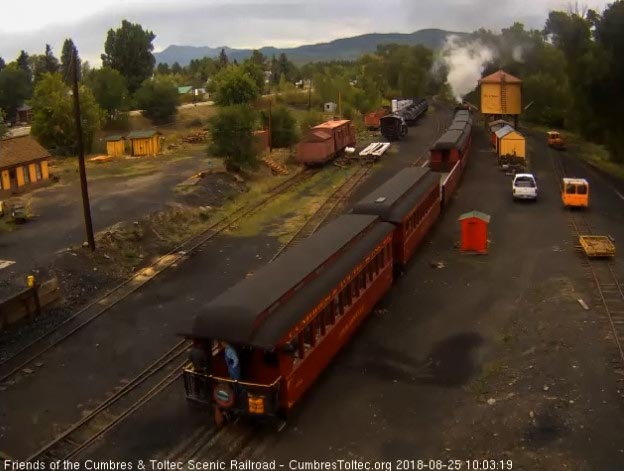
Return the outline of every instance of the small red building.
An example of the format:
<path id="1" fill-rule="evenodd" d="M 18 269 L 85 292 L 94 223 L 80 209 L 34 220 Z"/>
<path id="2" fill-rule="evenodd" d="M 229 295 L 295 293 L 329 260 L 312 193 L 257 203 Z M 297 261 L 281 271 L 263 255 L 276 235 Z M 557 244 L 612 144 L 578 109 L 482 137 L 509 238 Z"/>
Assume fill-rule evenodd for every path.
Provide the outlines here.
<path id="1" fill-rule="evenodd" d="M 476 210 L 462 214 L 458 219 L 461 226 L 461 237 L 460 250 L 466 252 L 487 253 L 488 243 L 488 226 L 491 219 L 489 215 Z"/>

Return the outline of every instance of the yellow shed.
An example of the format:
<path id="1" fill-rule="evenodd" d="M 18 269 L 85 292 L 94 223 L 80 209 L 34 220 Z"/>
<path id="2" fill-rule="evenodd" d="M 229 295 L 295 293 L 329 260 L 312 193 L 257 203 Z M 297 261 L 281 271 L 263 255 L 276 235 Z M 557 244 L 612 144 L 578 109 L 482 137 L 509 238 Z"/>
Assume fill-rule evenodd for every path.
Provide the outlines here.
<path id="1" fill-rule="evenodd" d="M 127 137 L 131 144 L 131 156 L 145 156 L 147 155 L 154 156 L 161 152 L 161 133 L 157 131 L 151 130 L 149 131 L 139 131 L 131 132 Z"/>
<path id="2" fill-rule="evenodd" d="M 526 158 L 526 145 L 524 136 L 510 126 L 506 126 L 496 131 L 497 149 L 497 154 L 499 157 L 505 155 Z"/>
<path id="3" fill-rule="evenodd" d="M 492 74 L 482 78 L 479 82 L 480 86 L 481 102 L 481 113 L 485 115 L 495 115 L 499 116 L 518 115 L 522 113 L 521 88 L 522 80 L 507 73 L 502 70 L 500 70 Z"/>
<path id="4" fill-rule="evenodd" d="M 121 156 L 125 154 L 125 139 L 120 135 L 114 135 L 106 138 L 107 155 L 112 157 Z"/>

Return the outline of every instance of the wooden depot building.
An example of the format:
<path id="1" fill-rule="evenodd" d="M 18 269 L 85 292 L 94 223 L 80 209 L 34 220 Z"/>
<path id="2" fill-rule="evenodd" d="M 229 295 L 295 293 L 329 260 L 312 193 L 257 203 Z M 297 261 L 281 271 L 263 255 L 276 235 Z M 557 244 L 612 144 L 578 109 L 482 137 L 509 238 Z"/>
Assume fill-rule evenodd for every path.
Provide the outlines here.
<path id="1" fill-rule="evenodd" d="M 48 164 L 51 157 L 49 152 L 44 148 L 30 135 L 0 139 L 0 196 L 8 196 L 41 186 L 49 182 L 49 173 Z"/>

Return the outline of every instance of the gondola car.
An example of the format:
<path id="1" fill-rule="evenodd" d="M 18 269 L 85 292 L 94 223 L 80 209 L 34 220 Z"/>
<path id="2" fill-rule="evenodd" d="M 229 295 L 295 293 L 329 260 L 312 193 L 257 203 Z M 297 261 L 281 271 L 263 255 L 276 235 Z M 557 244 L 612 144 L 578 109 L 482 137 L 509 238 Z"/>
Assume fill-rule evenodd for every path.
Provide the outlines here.
<path id="1" fill-rule="evenodd" d="M 183 370 L 187 399 L 213 405 L 218 418 L 231 414 L 271 417 L 285 415 L 311 386 L 336 353 L 341 349 L 392 283 L 392 235 L 394 227 L 375 216 L 345 215 L 336 219 L 249 278 L 245 279 L 204 306 L 185 337 L 194 340 L 196 350 L 201 350 Z M 240 366 L 234 371 L 226 361 L 226 350 L 230 360 L 235 357 Z"/>
<path id="2" fill-rule="evenodd" d="M 408 263 L 414 252 L 439 216 L 441 208 L 440 181 L 440 176 L 423 167 L 410 167 L 402 170 L 356 204 L 351 211 L 355 214 L 366 214 L 379 216 L 382 220 L 393 224 L 396 228 L 393 234 L 393 256 L 396 269 L 401 269 Z"/>

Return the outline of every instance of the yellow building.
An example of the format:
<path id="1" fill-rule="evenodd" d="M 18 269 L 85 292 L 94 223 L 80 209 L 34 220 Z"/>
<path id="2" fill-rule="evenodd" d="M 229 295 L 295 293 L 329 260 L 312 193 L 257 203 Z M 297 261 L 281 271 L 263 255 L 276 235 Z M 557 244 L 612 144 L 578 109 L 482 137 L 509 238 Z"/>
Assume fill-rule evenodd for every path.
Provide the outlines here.
<path id="1" fill-rule="evenodd" d="M 49 173 L 48 164 L 51 156 L 48 151 L 44 148 L 30 135 L 26 135 L 0 140 L 0 196 L 8 196 L 41 186 L 49 182 Z"/>
<path id="2" fill-rule="evenodd" d="M 131 156 L 155 156 L 161 152 L 161 133 L 157 131 L 151 130 L 149 131 L 135 131 L 128 134 L 127 137 L 131 144 Z"/>
<path id="3" fill-rule="evenodd" d="M 513 156 L 525 158 L 526 156 L 526 144 L 524 136 L 510 126 L 506 126 L 495 132 L 497 143 L 496 147 L 498 156 Z"/>
<path id="4" fill-rule="evenodd" d="M 114 135 L 106 138 L 107 155 L 113 157 L 121 156 L 125 154 L 125 140 L 123 136 L 119 135 Z"/>
<path id="5" fill-rule="evenodd" d="M 481 99 L 481 113 L 487 116 L 486 122 L 506 116 L 513 117 L 517 128 L 517 117 L 521 114 L 522 110 L 521 90 L 522 80 L 507 73 L 502 70 L 500 70 L 479 80 Z"/>

